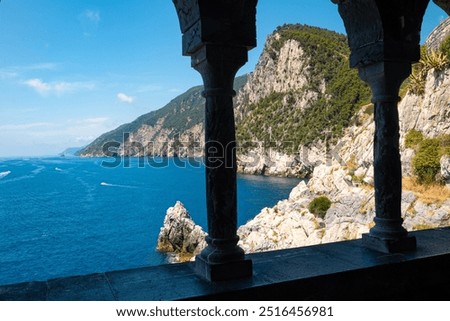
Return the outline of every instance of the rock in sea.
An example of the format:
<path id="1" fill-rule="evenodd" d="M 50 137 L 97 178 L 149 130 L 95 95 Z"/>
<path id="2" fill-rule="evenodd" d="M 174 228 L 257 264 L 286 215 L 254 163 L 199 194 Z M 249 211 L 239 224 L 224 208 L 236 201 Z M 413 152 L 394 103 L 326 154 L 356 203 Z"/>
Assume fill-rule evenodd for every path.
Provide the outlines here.
<path id="1" fill-rule="evenodd" d="M 205 239 L 206 234 L 200 226 L 195 224 L 188 212 L 182 203 L 178 201 L 175 205 L 167 210 L 163 226 L 161 229 L 158 237 L 157 250 L 168 254 L 168 258 L 171 263 L 180 262 L 184 262 L 194 260 L 195 256 L 201 252 L 207 246 Z"/>

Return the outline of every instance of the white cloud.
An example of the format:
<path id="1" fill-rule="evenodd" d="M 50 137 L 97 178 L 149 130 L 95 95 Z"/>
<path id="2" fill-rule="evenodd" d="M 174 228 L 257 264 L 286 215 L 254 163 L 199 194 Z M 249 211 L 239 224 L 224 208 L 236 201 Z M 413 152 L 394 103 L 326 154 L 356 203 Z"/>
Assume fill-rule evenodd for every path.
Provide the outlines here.
<path id="1" fill-rule="evenodd" d="M 17 68 L 25 70 L 33 70 L 31 71 L 38 70 L 54 70 L 58 68 L 59 64 L 57 63 L 49 62 L 45 62 L 47 63 L 39 63 L 25 66 L 17 67 Z"/>
<path id="2" fill-rule="evenodd" d="M 0 125 L 0 130 L 11 131 L 21 130 L 25 130 L 43 127 L 49 127 L 54 126 L 54 124 L 46 122 L 33 122 L 35 123 L 15 124 L 10 124 Z"/>
<path id="3" fill-rule="evenodd" d="M 25 80 L 24 84 L 38 92 L 40 94 L 44 96 L 51 94 L 61 95 L 61 94 L 83 90 L 91 90 L 95 87 L 94 83 L 90 82 L 45 82 L 40 79 L 37 78 L 33 79 Z"/>
<path id="4" fill-rule="evenodd" d="M 68 147 L 79 146 L 83 146 L 92 141 L 100 135 L 117 127 L 121 123 L 110 120 L 110 118 L 99 115 L 98 117 L 74 119 L 49 123 L 51 122 L 38 122 L 7 124 L 0 124 L 0 131 L 2 134 L 2 140 L 0 140 L 0 156 L 12 156 L 17 155 L 21 156 L 48 155 L 56 155 Z"/>
<path id="5" fill-rule="evenodd" d="M 101 20 L 99 11 L 91 10 L 85 10 L 82 15 L 84 17 L 90 21 L 96 24 L 100 22 L 100 20 Z"/>
<path id="6" fill-rule="evenodd" d="M 34 89 L 40 93 L 45 93 L 51 90 L 51 86 L 48 84 L 39 79 L 32 79 L 25 81 L 25 84 Z"/>
<path id="7" fill-rule="evenodd" d="M 78 124 L 91 125 L 99 125 L 103 124 L 109 120 L 109 118 L 107 117 L 97 117 L 95 118 L 89 118 L 77 121 L 76 123 Z"/>
<path id="8" fill-rule="evenodd" d="M 84 36 L 89 37 L 95 35 L 101 19 L 100 12 L 96 10 L 91 10 L 87 9 L 82 12 L 78 17 L 79 21 L 80 21 Z"/>
<path id="9" fill-rule="evenodd" d="M 5 69 L 0 69 L 0 79 L 3 79 L 14 78 L 18 76 L 18 73 L 16 71 Z"/>
<path id="10" fill-rule="evenodd" d="M 118 92 L 117 97 L 120 101 L 125 103 L 132 104 L 134 102 L 135 98 L 127 95 L 123 93 L 119 93 Z"/>
<path id="11" fill-rule="evenodd" d="M 9 79 L 21 77 L 24 77 L 23 74 L 36 71 L 47 71 L 56 70 L 60 64 L 56 63 L 48 62 L 44 62 L 46 63 L 41 63 L 26 65 L 11 66 L 7 67 L 0 68 L 0 79 Z"/>

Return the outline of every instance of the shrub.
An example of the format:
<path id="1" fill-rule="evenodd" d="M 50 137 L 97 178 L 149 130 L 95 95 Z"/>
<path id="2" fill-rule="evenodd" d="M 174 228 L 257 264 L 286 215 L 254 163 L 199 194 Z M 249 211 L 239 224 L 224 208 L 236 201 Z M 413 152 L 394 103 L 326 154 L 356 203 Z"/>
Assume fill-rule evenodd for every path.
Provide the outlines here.
<path id="1" fill-rule="evenodd" d="M 331 201 L 325 196 L 321 196 L 316 198 L 309 204 L 309 211 L 314 214 L 321 218 L 324 218 L 327 211 L 331 206 Z"/>
<path id="2" fill-rule="evenodd" d="M 370 104 L 365 106 L 364 113 L 370 116 L 374 114 L 374 104 Z"/>
<path id="3" fill-rule="evenodd" d="M 405 136 L 405 147 L 410 148 L 416 149 L 421 142 L 422 142 L 424 138 L 423 133 L 417 130 L 413 129 L 409 131 L 408 131 L 406 135 Z"/>
<path id="4" fill-rule="evenodd" d="M 426 80 L 428 72 L 433 69 L 437 71 L 442 71 L 449 67 L 450 63 L 450 55 L 449 55 L 443 51 L 442 46 L 440 51 L 436 51 L 432 50 L 428 51 L 425 47 L 421 47 L 421 58 L 419 62 L 413 65 L 413 69 L 411 74 L 409 78 L 407 87 L 410 92 L 416 95 L 423 95 L 425 90 Z"/>
<path id="5" fill-rule="evenodd" d="M 440 48 L 440 52 L 447 56 L 447 58 L 449 58 L 450 60 L 450 34 L 441 44 L 439 50 Z"/>
<path id="6" fill-rule="evenodd" d="M 417 64 L 413 66 L 413 70 L 408 80 L 407 86 L 407 90 L 411 93 L 418 96 L 422 96 L 425 92 L 426 78 L 427 75 L 424 68 L 422 68 Z"/>
<path id="7" fill-rule="evenodd" d="M 430 184 L 435 182 L 435 176 L 439 173 L 440 169 L 440 139 L 424 139 L 419 145 L 418 150 L 412 162 L 413 169 L 414 173 L 417 177 L 418 182 L 421 184 Z"/>
<path id="8" fill-rule="evenodd" d="M 426 54 L 422 56 L 421 61 L 425 66 L 426 71 L 433 69 L 439 71 L 443 70 L 447 68 L 449 64 L 449 59 L 448 61 L 447 55 L 439 51 L 437 51 L 431 50 L 430 52 L 426 52 Z"/>

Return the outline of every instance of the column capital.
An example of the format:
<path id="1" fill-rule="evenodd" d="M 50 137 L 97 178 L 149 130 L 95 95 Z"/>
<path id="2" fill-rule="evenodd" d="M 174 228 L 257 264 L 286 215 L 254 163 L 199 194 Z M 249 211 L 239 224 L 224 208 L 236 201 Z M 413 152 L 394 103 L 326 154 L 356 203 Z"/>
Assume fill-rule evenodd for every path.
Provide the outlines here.
<path id="1" fill-rule="evenodd" d="M 244 47 L 240 47 L 228 46 L 217 44 L 206 44 L 198 48 L 196 52 L 191 55 L 192 59 L 192 67 L 197 69 L 197 65 L 198 66 L 205 63 L 211 64 L 213 66 L 219 67 L 223 65 L 234 68 L 238 69 L 244 65 L 248 60 L 248 50 Z"/>
<path id="2" fill-rule="evenodd" d="M 173 0 L 175 6 L 179 17 L 181 31 L 183 34 L 183 55 L 189 56 L 193 55 L 196 51 L 206 44 L 218 44 L 230 47 L 243 47 L 249 50 L 256 46 L 256 10 L 257 0 Z"/>
<path id="3" fill-rule="evenodd" d="M 372 103 L 385 102 L 393 102 L 397 103 L 400 100 L 398 95 L 400 87 L 403 82 L 411 73 L 411 63 L 403 61 L 398 62 L 386 61 L 383 61 L 369 65 L 359 67 L 359 77 L 371 87 L 372 93 Z"/>
<path id="4" fill-rule="evenodd" d="M 384 1 L 372 0 L 332 0 L 333 3 L 338 4 L 340 14 L 343 20 L 347 32 L 349 45 L 351 50 L 350 63 L 351 67 L 359 67 L 383 61 L 396 61 L 415 62 L 420 59 L 420 32 L 422 22 L 429 0 L 413 0 L 409 1 L 397 0 Z"/>
<path id="5" fill-rule="evenodd" d="M 213 95 L 235 96 L 235 93 L 233 89 L 233 84 L 237 71 L 248 61 L 248 50 L 244 47 L 231 47 L 220 45 L 206 44 L 197 50 L 191 57 L 191 63 L 193 68 L 201 74 L 204 84 L 205 90 L 203 93 L 205 97 Z"/>

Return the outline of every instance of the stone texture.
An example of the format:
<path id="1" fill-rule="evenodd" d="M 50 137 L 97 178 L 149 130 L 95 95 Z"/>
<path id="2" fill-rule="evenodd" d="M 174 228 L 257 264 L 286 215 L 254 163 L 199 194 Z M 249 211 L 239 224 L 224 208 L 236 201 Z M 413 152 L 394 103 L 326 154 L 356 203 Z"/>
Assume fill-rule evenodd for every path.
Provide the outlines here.
<path id="1" fill-rule="evenodd" d="M 439 48 L 441 44 L 446 38 L 446 37 L 450 35 L 450 17 L 448 17 L 448 18 L 442 21 L 430 34 L 427 38 L 425 42 L 425 44 L 429 50 L 439 50 Z M 447 8 L 450 9 L 450 5 L 447 1 Z M 446 2 L 441 0 L 441 3 Z"/>
<path id="2" fill-rule="evenodd" d="M 304 162 L 298 155 L 288 155 L 280 152 L 270 151 L 261 151 L 254 150 L 238 156 L 238 171 L 244 174 L 261 175 L 285 177 L 296 177 L 303 178 L 307 177 L 311 174 L 314 167 L 313 164 Z"/>
<path id="3" fill-rule="evenodd" d="M 442 72 L 438 72 L 433 69 L 429 71 L 426 83 L 424 96 L 419 96 L 408 93 L 402 100 L 399 106 L 399 110 L 401 125 L 401 142 L 403 137 L 409 130 L 414 129 L 420 130 L 427 137 L 433 138 L 443 134 L 450 134 L 450 101 L 449 97 L 450 83 L 450 70 L 448 69 Z"/>
<path id="4" fill-rule="evenodd" d="M 300 182 L 291 192 L 288 199 L 280 201 L 271 208 L 265 208 L 250 221 L 238 229 L 239 243 L 247 252 L 255 252 L 358 238 L 372 227 L 375 213 L 373 194 L 373 158 L 372 145 L 374 128 L 372 116 L 367 114 L 363 107 L 357 116 L 357 121 L 347 129 L 345 134 L 339 143 L 338 155 L 342 162 L 338 162 L 337 157 L 330 159 L 318 156 L 314 158 L 315 164 L 310 180 Z M 447 127 L 450 122 L 449 99 L 450 71 L 440 73 L 430 72 L 427 81 L 427 88 L 423 97 L 418 97 L 408 93 L 399 105 L 401 125 L 401 137 L 403 176 L 411 176 L 411 163 L 415 150 L 404 148 L 404 136 L 407 131 L 414 128 L 419 130 L 426 128 L 426 133 L 433 137 L 441 133 L 433 128 L 439 128 L 449 135 Z M 404 220 L 404 227 L 409 231 L 450 225 L 450 201 L 431 204 L 422 200 L 420 196 L 411 191 L 403 190 L 401 202 L 401 210 Z M 327 195 L 333 203 L 323 220 L 309 213 L 308 207 L 311 200 L 320 195 Z M 441 158 L 441 173 L 446 179 L 450 177 L 450 156 Z M 444 87 L 434 86 L 437 79 Z"/>
<path id="5" fill-rule="evenodd" d="M 448 186 L 450 183 L 450 157 L 449 155 L 445 155 L 441 157 L 440 162 L 441 169 L 440 173 L 441 177 Z"/>
<path id="6" fill-rule="evenodd" d="M 166 213 L 163 226 L 160 231 L 158 238 L 157 249 L 158 251 L 173 254 L 169 256 L 169 261 L 174 262 L 181 262 L 193 259 L 195 255 L 199 254 L 206 246 L 205 236 L 207 235 L 200 226 L 195 224 L 185 207 L 181 202 L 177 202 L 174 206 L 169 208 Z"/>
<path id="7" fill-rule="evenodd" d="M 268 37 L 263 51 L 253 73 L 249 75 L 248 81 L 237 98 L 237 104 L 238 108 L 237 117 L 241 116 L 245 105 L 257 103 L 262 99 L 274 92 L 286 92 L 303 90 L 308 84 L 308 57 L 306 57 L 301 45 L 297 40 L 287 40 L 278 52 L 274 52 L 273 46 L 273 42 L 279 39 L 280 35 L 276 32 Z M 305 103 L 314 98 L 316 94 L 311 91 L 307 91 L 297 106 L 305 106 Z"/>

